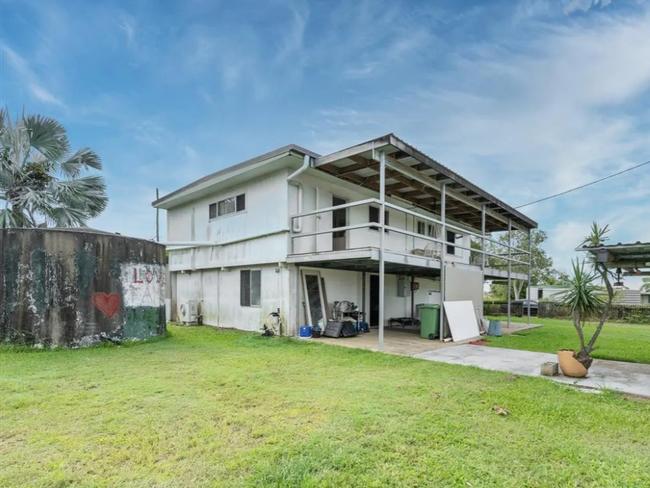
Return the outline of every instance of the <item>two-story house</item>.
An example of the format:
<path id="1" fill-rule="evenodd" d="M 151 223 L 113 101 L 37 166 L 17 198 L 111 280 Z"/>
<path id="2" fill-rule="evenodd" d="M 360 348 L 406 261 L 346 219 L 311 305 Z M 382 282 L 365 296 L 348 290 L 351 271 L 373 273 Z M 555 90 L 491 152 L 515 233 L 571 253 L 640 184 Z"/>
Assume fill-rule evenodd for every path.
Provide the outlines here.
<path id="1" fill-rule="evenodd" d="M 153 206 L 167 210 L 167 234 L 173 317 L 184 302 L 197 300 L 205 324 L 258 331 L 271 312 L 279 310 L 286 334 L 294 335 L 300 325 L 321 323 L 331 317 L 333 302 L 352 301 L 380 331 L 394 319 L 413 316 L 419 303 L 440 303 L 445 300 L 472 300 L 477 314 L 481 314 L 484 279 L 527 280 L 529 275 L 512 272 L 513 265 L 528 265 L 528 251 L 503 246 L 497 252 L 486 244 L 495 232 L 529 231 L 537 225 L 534 221 L 391 134 L 324 156 L 292 144 L 205 176 L 155 201 Z M 486 256 L 492 256 L 493 267 L 486 266 Z"/>

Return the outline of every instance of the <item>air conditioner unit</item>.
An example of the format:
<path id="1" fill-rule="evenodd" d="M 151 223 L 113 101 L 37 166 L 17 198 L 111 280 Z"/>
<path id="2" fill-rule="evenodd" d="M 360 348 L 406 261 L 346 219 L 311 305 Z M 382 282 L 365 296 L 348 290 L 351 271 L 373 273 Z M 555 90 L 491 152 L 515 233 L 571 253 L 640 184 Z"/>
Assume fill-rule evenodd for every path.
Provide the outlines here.
<path id="1" fill-rule="evenodd" d="M 179 307 L 180 315 L 180 319 L 182 323 L 187 324 L 192 324 L 197 322 L 198 314 L 198 302 L 195 300 L 188 300 L 181 303 Z"/>

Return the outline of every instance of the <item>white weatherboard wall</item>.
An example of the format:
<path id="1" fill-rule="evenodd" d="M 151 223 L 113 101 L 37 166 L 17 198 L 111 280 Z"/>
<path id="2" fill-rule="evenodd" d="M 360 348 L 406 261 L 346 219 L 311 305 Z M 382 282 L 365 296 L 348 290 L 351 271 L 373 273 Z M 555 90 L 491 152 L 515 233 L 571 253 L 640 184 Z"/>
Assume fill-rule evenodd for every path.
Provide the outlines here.
<path id="1" fill-rule="evenodd" d="M 213 241 L 218 243 L 244 239 L 288 230 L 288 215 L 287 170 L 279 170 L 215 193 L 211 195 L 171 209 L 167 211 L 168 241 L 172 242 L 193 241 Z M 209 205 L 242 193 L 246 195 L 246 209 L 241 212 L 233 213 L 209 219 Z"/>
<path id="2" fill-rule="evenodd" d="M 300 176 L 299 181 L 303 189 L 303 212 L 332 206 L 334 195 L 349 202 L 378 197 L 371 191 L 331 177 L 321 172 L 311 172 Z M 409 254 L 414 248 L 423 249 L 431 242 L 395 232 L 386 232 L 385 245 L 387 249 Z M 348 249 L 379 246 L 379 230 L 364 228 L 346 231 L 346 245 Z M 321 252 L 332 250 L 332 234 L 328 233 L 316 237 L 312 236 L 294 240 L 294 253 Z M 332 228 L 332 214 L 330 212 L 301 218 L 302 229 L 305 233 Z M 392 209 L 388 209 L 390 226 L 401 228 L 413 232 L 417 231 L 417 218 Z M 347 208 L 347 225 L 369 223 L 369 212 L 368 205 Z M 448 255 L 448 260 L 469 263 L 470 252 L 456 247 L 454 255 Z M 289 189 L 289 207 L 292 214 L 297 212 L 295 203 L 298 193 L 296 189 Z M 466 247 L 470 246 L 470 238 L 464 235 L 457 243 Z M 409 204 L 388 198 L 387 201 L 408 207 Z M 435 214 L 424 212 L 427 216 L 437 218 Z M 441 238 L 439 225 L 437 238 Z"/>
<path id="3" fill-rule="evenodd" d="M 203 316 L 203 322 L 207 325 L 253 331 L 258 331 L 271 313 L 279 308 L 283 322 L 289 333 L 294 334 L 295 325 L 291 318 L 293 311 L 290 301 L 290 283 L 291 271 L 286 266 L 256 266 L 229 268 L 225 270 L 204 270 L 182 273 L 176 272 L 177 306 L 188 300 L 197 300 L 200 305 L 200 312 Z M 240 306 L 240 273 L 241 269 L 259 269 L 261 273 L 261 304 L 257 306 Z"/>
<path id="4" fill-rule="evenodd" d="M 279 232 L 279 233 L 221 246 L 206 246 L 172 250 L 169 254 L 169 266 L 171 271 L 192 270 L 211 268 L 218 268 L 226 266 L 240 266 L 252 264 L 264 264 L 277 263 L 286 260 L 287 240 L 287 232 Z"/>

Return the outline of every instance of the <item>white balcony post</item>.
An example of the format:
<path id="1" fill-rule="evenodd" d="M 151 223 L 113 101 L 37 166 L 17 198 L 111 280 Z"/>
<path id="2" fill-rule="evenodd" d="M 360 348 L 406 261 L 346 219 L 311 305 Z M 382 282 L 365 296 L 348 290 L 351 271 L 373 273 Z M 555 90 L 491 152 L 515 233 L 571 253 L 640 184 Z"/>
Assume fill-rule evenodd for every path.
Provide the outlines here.
<path id="1" fill-rule="evenodd" d="M 512 242 L 512 223 L 511 219 L 508 219 L 508 257 L 507 288 L 507 316 L 508 322 L 507 326 L 510 327 L 511 323 L 511 286 L 512 282 L 511 278 L 512 264 L 511 258 Z"/>
<path id="2" fill-rule="evenodd" d="M 384 151 L 379 152 L 380 166 L 379 168 L 380 172 L 380 208 L 379 221 L 380 225 L 379 250 L 379 301 L 378 348 L 380 351 L 384 349 L 384 327 L 385 313 L 384 309 L 385 267 L 384 245 L 385 235 L 385 181 L 386 159 Z"/>
<path id="3" fill-rule="evenodd" d="M 530 302 L 531 298 L 530 293 L 530 281 L 533 265 L 533 236 L 531 230 L 532 229 L 528 229 L 528 290 L 525 295 L 528 295 L 528 325 L 530 325 Z M 539 303 L 537 306 L 537 313 L 539 316 Z"/>
<path id="4" fill-rule="evenodd" d="M 440 342 L 444 341 L 445 334 L 444 319 L 444 303 L 446 296 L 446 288 L 445 284 L 446 276 L 446 252 L 447 248 L 446 244 L 447 240 L 446 213 L 446 184 L 441 184 L 441 239 L 444 243 L 441 245 L 440 260 L 440 268 L 441 272 L 440 279 L 440 315 L 439 319 L 440 333 Z"/>
<path id="5" fill-rule="evenodd" d="M 481 208 L 481 240 L 482 260 L 482 269 L 485 273 L 486 261 L 486 253 L 485 255 L 486 250 L 485 245 L 486 241 L 485 237 L 486 233 L 486 207 L 484 203 Z"/>

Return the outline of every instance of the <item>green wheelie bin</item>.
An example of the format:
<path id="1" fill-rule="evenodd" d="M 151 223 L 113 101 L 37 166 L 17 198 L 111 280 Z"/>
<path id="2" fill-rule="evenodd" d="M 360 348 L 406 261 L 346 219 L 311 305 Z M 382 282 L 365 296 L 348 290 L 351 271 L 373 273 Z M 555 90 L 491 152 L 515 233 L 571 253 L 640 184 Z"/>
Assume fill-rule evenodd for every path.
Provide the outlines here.
<path id="1" fill-rule="evenodd" d="M 440 307 L 438 304 L 422 304 L 418 306 L 420 313 L 420 337 L 433 340 L 439 338 L 440 328 L 439 329 Z"/>

